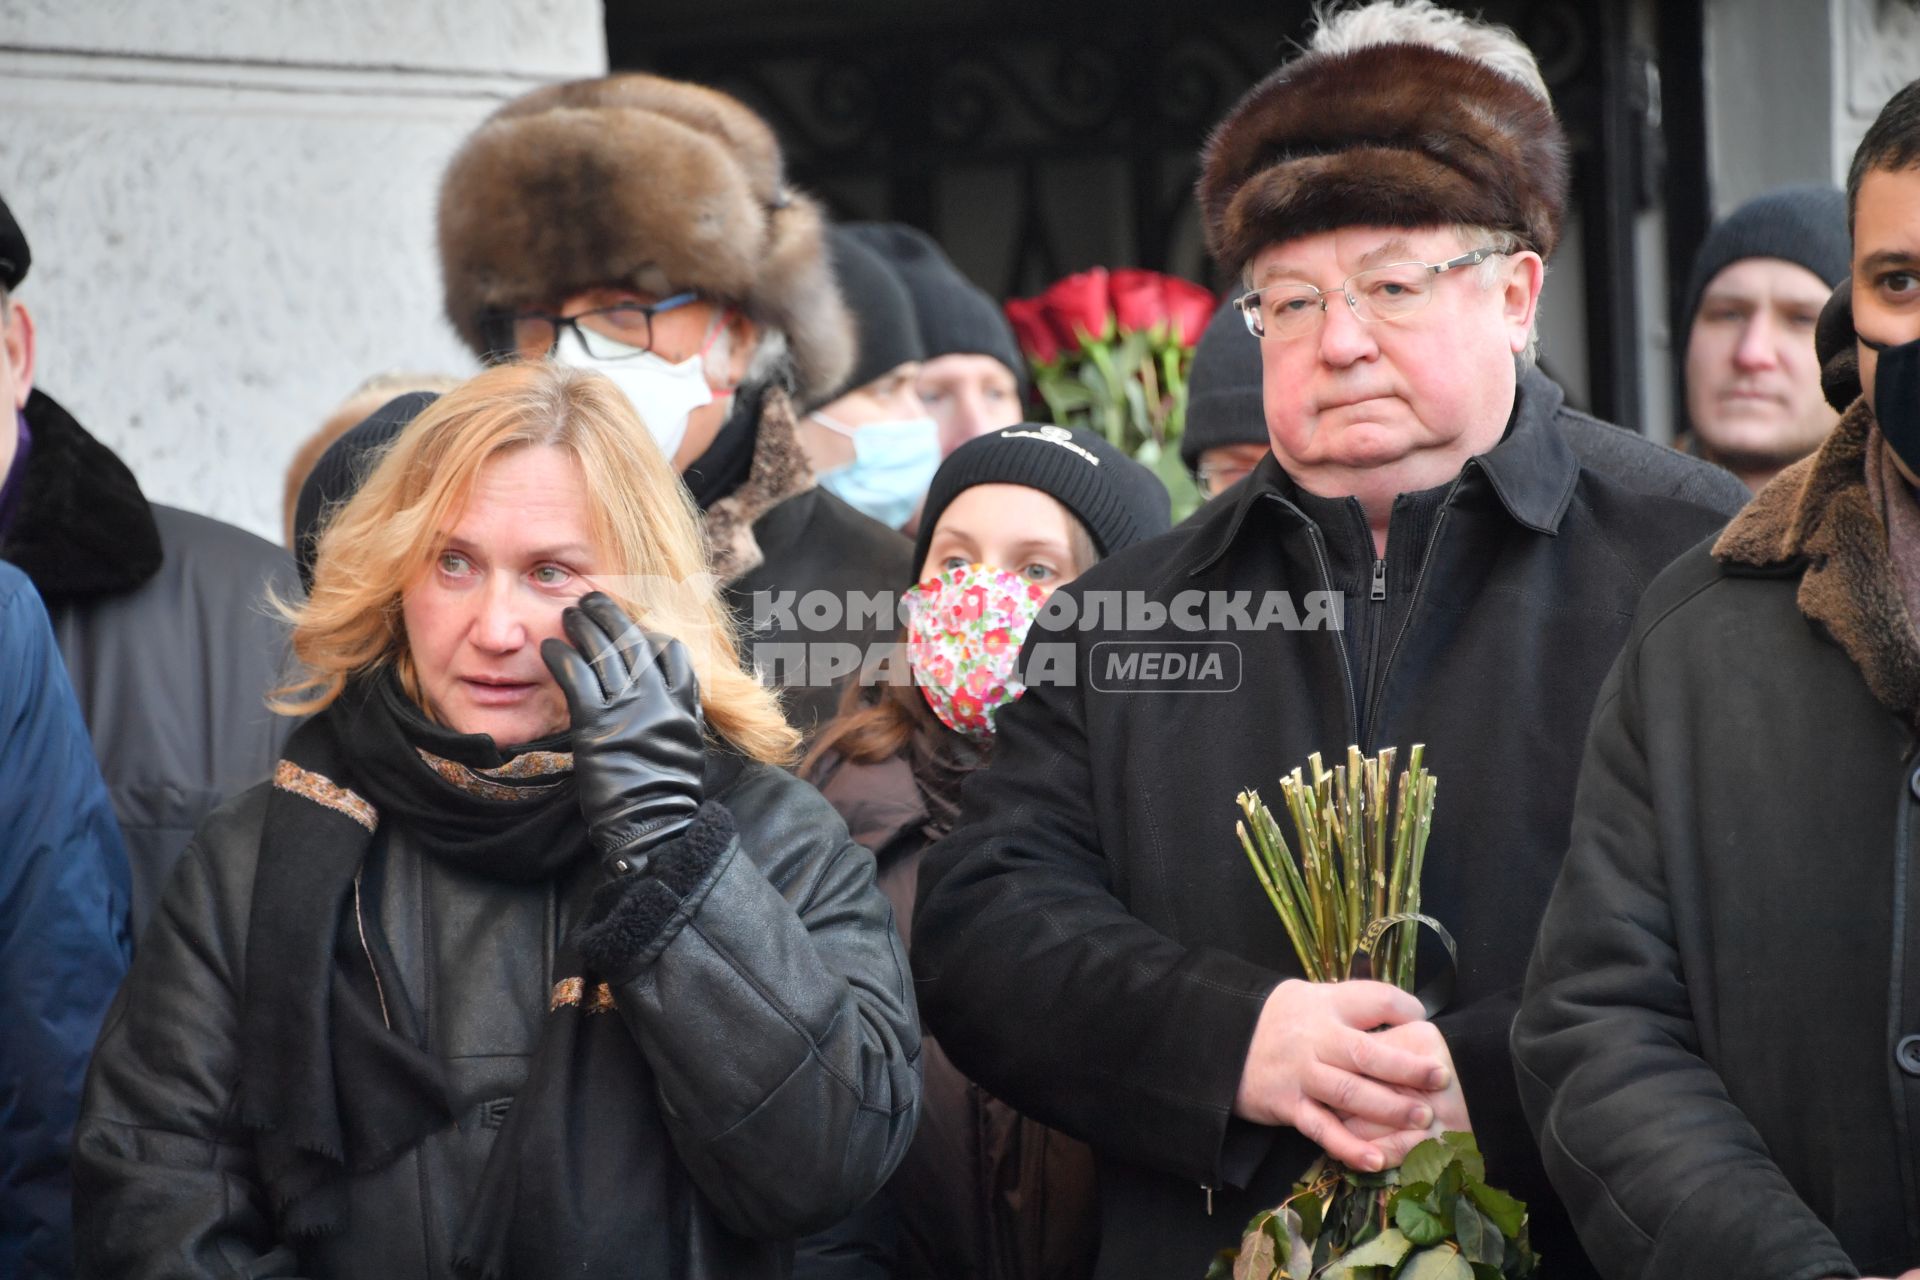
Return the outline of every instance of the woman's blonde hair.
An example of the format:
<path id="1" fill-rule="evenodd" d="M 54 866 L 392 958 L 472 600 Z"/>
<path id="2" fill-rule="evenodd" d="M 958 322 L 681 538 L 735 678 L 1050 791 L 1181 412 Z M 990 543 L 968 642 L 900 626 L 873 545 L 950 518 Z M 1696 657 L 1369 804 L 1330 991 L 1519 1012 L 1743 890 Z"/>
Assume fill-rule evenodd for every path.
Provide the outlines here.
<path id="1" fill-rule="evenodd" d="M 402 619 L 402 593 L 431 562 L 489 460 L 522 448 L 548 446 L 567 452 L 578 465 L 588 499 L 587 521 L 607 570 L 595 582 L 644 627 L 677 637 L 690 652 L 708 725 L 744 753 L 767 763 L 785 764 L 795 756 L 800 736 L 784 719 L 774 695 L 740 666 L 734 625 L 708 567 L 694 504 L 620 391 L 603 376 L 545 362 L 517 362 L 485 371 L 440 397 L 392 441 L 355 495 L 328 518 L 318 542 L 313 585 L 304 603 L 280 606 L 293 626 L 292 647 L 301 675 L 275 692 L 269 706 L 283 715 L 306 715 L 330 705 L 351 677 L 392 664 L 410 695 L 422 702 Z"/>

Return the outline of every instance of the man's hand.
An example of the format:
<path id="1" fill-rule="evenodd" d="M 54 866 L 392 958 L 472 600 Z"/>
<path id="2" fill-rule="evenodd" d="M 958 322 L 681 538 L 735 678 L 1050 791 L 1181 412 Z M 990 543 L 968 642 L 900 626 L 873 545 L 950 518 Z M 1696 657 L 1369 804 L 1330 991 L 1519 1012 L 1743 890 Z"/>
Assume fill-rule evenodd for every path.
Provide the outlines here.
<path id="1" fill-rule="evenodd" d="M 1355 1118 L 1344 1119 L 1349 1131 L 1382 1151 L 1388 1168 L 1400 1165 L 1414 1146 L 1425 1140 L 1449 1131 L 1472 1132 L 1472 1126 L 1466 1102 L 1443 1035 L 1431 1022 L 1419 1021 L 1380 1030 L 1375 1036 L 1414 1053 L 1434 1056 L 1445 1065 L 1451 1078 L 1445 1088 L 1434 1092 L 1400 1089 L 1407 1099 L 1423 1101 L 1432 1108 L 1433 1120 L 1427 1127 L 1392 1129 L 1371 1121 Z"/>
<path id="2" fill-rule="evenodd" d="M 1388 1166 L 1388 1152 L 1356 1135 L 1342 1117 L 1383 1127 L 1383 1133 L 1425 1131 L 1437 1121 L 1436 1102 L 1450 1088 L 1458 1092 L 1450 1062 L 1435 1030 L 1427 1041 L 1409 1027 L 1424 1026 L 1419 1000 L 1393 986 L 1368 980 L 1321 984 L 1288 979 L 1271 992 L 1259 1018 L 1236 1097 L 1234 1113 L 1255 1123 L 1293 1126 L 1335 1159 L 1359 1170 L 1376 1171 Z M 1384 1025 L 1400 1031 L 1396 1038 L 1372 1030 Z"/>

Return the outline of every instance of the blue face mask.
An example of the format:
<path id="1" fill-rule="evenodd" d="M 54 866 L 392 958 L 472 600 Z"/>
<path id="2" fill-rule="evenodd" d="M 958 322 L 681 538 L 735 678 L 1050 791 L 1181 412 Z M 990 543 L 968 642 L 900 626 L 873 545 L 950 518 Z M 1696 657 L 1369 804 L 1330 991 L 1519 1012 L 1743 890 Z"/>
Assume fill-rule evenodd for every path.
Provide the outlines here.
<path id="1" fill-rule="evenodd" d="M 818 475 L 822 487 L 889 528 L 899 529 L 911 518 L 940 464 L 937 424 L 930 416 L 851 427 L 817 411 L 811 417 L 825 427 L 852 440 L 856 456 L 854 462 Z"/>

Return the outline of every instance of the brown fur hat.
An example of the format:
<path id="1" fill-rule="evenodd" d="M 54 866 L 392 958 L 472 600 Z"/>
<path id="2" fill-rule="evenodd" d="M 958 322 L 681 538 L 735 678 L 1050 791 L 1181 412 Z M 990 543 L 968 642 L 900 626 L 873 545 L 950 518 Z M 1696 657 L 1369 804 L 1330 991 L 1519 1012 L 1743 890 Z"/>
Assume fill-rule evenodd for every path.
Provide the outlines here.
<path id="1" fill-rule="evenodd" d="M 786 334 L 802 396 L 835 386 L 852 363 L 854 332 L 823 250 L 823 217 L 814 202 L 787 186 L 778 142 L 768 125 L 738 100 L 709 88 L 643 74 L 627 74 L 542 87 L 502 106 L 455 153 L 441 185 L 438 223 L 446 311 L 456 330 L 477 354 L 487 354 L 481 321 L 485 312 L 548 305 L 584 288 L 622 284 L 647 290 L 688 288 L 743 309 L 752 319 Z"/>
<path id="2" fill-rule="evenodd" d="M 1208 249 L 1222 268 L 1238 274 L 1263 246 L 1352 224 L 1410 227 L 1447 224 L 1505 229 L 1546 258 L 1559 238 L 1569 181 L 1568 143 L 1550 106 L 1527 87 L 1473 58 L 1423 45 L 1388 42 L 1341 53 L 1308 53 L 1279 69 L 1250 90 L 1213 131 L 1202 152 L 1198 194 Z"/>

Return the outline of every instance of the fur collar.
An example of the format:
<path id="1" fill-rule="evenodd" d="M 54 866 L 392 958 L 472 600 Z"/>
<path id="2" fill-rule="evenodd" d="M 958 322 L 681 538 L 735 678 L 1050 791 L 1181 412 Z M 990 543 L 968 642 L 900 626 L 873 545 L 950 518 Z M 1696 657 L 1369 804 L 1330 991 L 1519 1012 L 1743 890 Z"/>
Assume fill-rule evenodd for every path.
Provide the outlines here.
<path id="1" fill-rule="evenodd" d="M 1866 474 L 1869 440 L 1876 427 L 1871 409 L 1862 398 L 1854 402 L 1820 449 L 1772 480 L 1732 522 L 1714 545 L 1713 553 L 1722 563 L 1768 569 L 1802 566 L 1797 601 L 1802 614 L 1823 627 L 1860 670 L 1875 698 L 1910 723 L 1920 724 L 1920 645 L 1889 554 L 1887 532 L 1870 494 Z"/>
<path id="2" fill-rule="evenodd" d="M 705 529 L 710 566 L 724 585 L 732 583 L 764 563 L 765 555 L 754 536 L 752 526 L 760 517 L 787 500 L 816 486 L 813 472 L 798 440 L 798 422 L 790 396 L 783 389 L 771 388 L 764 394 L 756 426 L 754 450 L 747 479 L 733 492 L 711 504 L 705 511 Z"/>
<path id="3" fill-rule="evenodd" d="M 8 529 L 0 538 L 0 558 L 12 561 L 27 574 L 47 604 L 125 593 L 147 581 L 161 568 L 162 547 L 154 516 L 131 471 L 113 452 L 83 429 L 67 411 L 50 397 L 37 390 L 31 393 L 25 412 L 32 435 L 21 494 Z"/>

